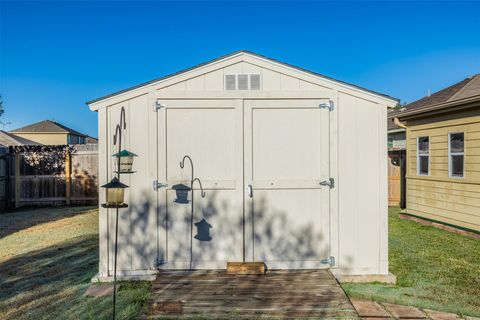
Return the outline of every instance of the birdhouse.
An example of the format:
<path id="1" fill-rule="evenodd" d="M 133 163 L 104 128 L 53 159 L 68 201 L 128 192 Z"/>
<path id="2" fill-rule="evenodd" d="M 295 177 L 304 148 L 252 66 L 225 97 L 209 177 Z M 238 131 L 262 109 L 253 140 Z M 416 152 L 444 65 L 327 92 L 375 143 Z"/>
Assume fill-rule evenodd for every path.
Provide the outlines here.
<path id="1" fill-rule="evenodd" d="M 174 201 L 175 203 L 184 204 L 188 204 L 189 202 L 188 198 L 188 194 L 191 190 L 191 188 L 190 187 L 183 184 L 178 184 L 171 187 L 173 188 L 171 189 L 175 190 L 176 194 L 176 198 Z"/>
<path id="2" fill-rule="evenodd" d="M 124 202 L 124 189 L 129 187 L 128 186 L 120 182 L 116 176 L 110 182 L 100 187 L 107 189 L 106 190 L 106 204 L 102 204 L 103 207 L 109 207 L 113 208 L 118 207 L 126 207 L 126 204 Z"/>
<path id="3" fill-rule="evenodd" d="M 212 226 L 204 219 L 203 219 L 200 221 L 195 223 L 195 225 L 197 229 L 197 234 L 193 237 L 196 239 L 200 241 L 209 241 L 212 239 L 210 235 L 210 228 L 212 228 Z"/>
<path id="4" fill-rule="evenodd" d="M 133 165 L 134 157 L 137 157 L 137 155 L 129 151 L 124 149 L 118 153 L 114 154 L 113 157 L 119 157 L 120 159 L 120 169 L 119 173 L 133 173 L 132 169 Z"/>

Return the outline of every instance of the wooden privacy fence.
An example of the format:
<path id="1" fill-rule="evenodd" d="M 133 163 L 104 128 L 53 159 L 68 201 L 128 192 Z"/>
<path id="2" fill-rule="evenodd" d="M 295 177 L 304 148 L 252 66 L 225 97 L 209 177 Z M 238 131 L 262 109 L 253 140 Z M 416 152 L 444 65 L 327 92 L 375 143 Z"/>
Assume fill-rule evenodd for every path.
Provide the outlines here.
<path id="1" fill-rule="evenodd" d="M 405 184 L 406 160 L 405 162 L 406 155 L 404 150 L 399 150 L 397 151 L 389 152 L 388 171 L 388 199 L 389 205 L 394 206 L 400 205 L 403 209 L 405 206 L 406 195 L 405 192 Z"/>
<path id="2" fill-rule="evenodd" d="M 64 147 L 66 151 L 62 153 L 53 150 L 41 151 L 32 152 L 10 148 L 9 153 L 3 156 L 5 160 L 5 173 L 2 178 L 2 154 L 0 157 L 0 203 L 0 209 L 28 206 L 80 205 L 94 205 L 98 203 L 98 145 L 94 144 L 76 145 L 72 148 L 65 146 L 56 146 L 59 150 Z M 6 181 L 4 195 L 2 198 L 2 181 Z"/>

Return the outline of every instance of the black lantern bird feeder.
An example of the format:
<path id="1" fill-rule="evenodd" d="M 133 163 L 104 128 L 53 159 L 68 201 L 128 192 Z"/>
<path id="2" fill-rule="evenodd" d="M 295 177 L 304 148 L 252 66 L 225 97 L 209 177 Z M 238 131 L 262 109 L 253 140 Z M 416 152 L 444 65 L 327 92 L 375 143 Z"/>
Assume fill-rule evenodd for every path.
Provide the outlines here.
<path id="1" fill-rule="evenodd" d="M 129 206 L 124 201 L 124 189 L 129 187 L 128 186 L 120 182 L 120 174 L 125 173 L 129 174 L 134 172 L 132 171 L 133 163 L 133 159 L 136 155 L 127 150 L 122 149 L 122 134 L 126 128 L 125 110 L 122 106 L 120 114 L 120 123 L 116 125 L 113 143 L 117 148 L 117 153 L 113 155 L 116 159 L 117 170 L 113 172 L 117 173 L 108 184 L 101 186 L 106 189 L 106 202 L 101 205 L 102 207 L 107 208 L 116 209 L 115 232 L 114 268 L 113 277 L 114 277 L 113 281 L 114 285 L 113 290 L 113 319 L 115 320 L 116 316 L 116 280 L 117 258 L 118 226 L 119 208 L 126 208 Z"/>

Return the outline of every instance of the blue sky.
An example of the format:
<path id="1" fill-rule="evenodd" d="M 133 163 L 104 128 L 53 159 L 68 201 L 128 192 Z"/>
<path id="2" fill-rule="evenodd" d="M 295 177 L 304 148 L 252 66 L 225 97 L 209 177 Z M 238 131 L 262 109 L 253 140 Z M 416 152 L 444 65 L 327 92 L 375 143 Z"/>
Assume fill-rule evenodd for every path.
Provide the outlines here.
<path id="1" fill-rule="evenodd" d="M 0 89 L 6 110 L 0 120 L 13 122 L 5 128 L 9 130 L 40 120 L 53 119 L 82 132 L 97 136 L 97 115 L 85 106 L 85 101 L 174 72 L 240 49 L 245 49 L 399 98 L 403 101 L 411 102 L 427 94 L 428 89 L 435 91 L 480 72 L 480 2 L 431 2 L 384 2 L 218 2 L 92 2 L 8 2 L 2 1 L 0 5 Z"/>

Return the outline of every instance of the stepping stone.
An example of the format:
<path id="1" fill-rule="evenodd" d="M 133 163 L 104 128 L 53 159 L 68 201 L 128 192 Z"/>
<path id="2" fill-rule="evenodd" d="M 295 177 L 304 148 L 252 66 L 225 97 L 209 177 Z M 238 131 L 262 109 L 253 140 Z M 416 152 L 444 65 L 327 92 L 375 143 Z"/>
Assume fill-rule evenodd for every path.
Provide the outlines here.
<path id="1" fill-rule="evenodd" d="M 430 319 L 435 320 L 456 320 L 460 318 L 456 315 L 457 314 L 443 312 L 425 309 L 424 311 L 425 311 Z"/>
<path id="2" fill-rule="evenodd" d="M 413 307 L 393 304 L 389 304 L 385 303 L 383 305 L 395 318 L 402 319 L 425 319 L 427 318 L 425 314 L 417 308 Z"/>
<path id="3" fill-rule="evenodd" d="M 88 296 L 97 297 L 112 295 L 113 293 L 113 284 L 91 284 L 87 290 L 85 291 L 84 296 Z M 119 288 L 119 285 L 117 285 L 117 292 Z"/>
<path id="4" fill-rule="evenodd" d="M 360 317 L 365 318 L 373 317 L 376 318 L 383 318 L 390 319 L 390 315 L 388 313 L 381 305 L 374 301 L 365 300 L 351 299 L 351 302 L 355 308 Z"/>

